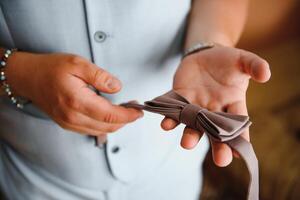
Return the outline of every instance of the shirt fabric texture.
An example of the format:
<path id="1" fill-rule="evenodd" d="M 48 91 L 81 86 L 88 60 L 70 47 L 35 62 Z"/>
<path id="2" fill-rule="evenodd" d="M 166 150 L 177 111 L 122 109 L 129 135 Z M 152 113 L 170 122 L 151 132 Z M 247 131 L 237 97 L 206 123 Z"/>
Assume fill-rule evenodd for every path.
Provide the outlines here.
<path id="1" fill-rule="evenodd" d="M 94 138 L 62 129 L 35 106 L 31 104 L 20 110 L 11 105 L 6 97 L 0 97 L 0 190 L 7 198 L 16 200 L 23 199 L 73 199 L 146 200 L 194 200 L 198 198 L 202 181 L 201 166 L 208 147 L 207 138 L 203 139 L 194 150 L 183 150 L 179 145 L 183 127 L 176 128 L 172 133 L 164 133 L 160 127 L 161 117 L 155 114 L 148 113 L 142 118 L 109 135 L 107 145 L 101 149 L 94 146 Z M 0 47 L 18 48 L 24 51 L 39 53 L 64 52 L 80 55 L 113 74 L 120 79 L 123 85 L 121 92 L 113 95 L 101 94 L 116 104 L 132 100 L 145 101 L 162 94 L 171 89 L 173 76 L 180 61 L 187 16 L 190 9 L 191 0 L 129 0 L 123 1 L 91 0 L 0 0 Z"/>

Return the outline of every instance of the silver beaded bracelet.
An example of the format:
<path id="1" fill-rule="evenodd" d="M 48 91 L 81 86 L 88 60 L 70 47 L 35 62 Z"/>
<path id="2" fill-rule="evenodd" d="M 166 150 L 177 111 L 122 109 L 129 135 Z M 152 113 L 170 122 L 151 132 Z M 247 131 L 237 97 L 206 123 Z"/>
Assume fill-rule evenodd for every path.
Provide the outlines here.
<path id="1" fill-rule="evenodd" d="M 4 91 L 7 95 L 13 104 L 17 106 L 19 108 L 23 108 L 24 104 L 16 97 L 14 96 L 8 83 L 7 82 L 7 78 L 5 73 L 5 69 L 7 65 L 8 58 L 11 56 L 14 51 L 17 51 L 17 49 L 6 49 L 0 61 L 0 81 Z"/>
<path id="2" fill-rule="evenodd" d="M 215 44 L 210 42 L 200 42 L 198 43 L 185 51 L 182 58 L 184 58 L 189 55 L 197 52 L 202 51 L 202 50 L 211 48 L 215 46 Z"/>

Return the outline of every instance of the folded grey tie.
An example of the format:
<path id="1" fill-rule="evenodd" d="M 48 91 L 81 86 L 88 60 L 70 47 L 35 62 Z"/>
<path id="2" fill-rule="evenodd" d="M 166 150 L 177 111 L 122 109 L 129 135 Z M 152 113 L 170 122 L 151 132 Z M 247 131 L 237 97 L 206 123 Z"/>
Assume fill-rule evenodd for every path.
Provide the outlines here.
<path id="1" fill-rule="evenodd" d="M 248 190 L 248 200 L 259 200 L 259 187 L 258 166 L 258 162 L 255 154 L 252 145 L 241 136 L 241 134 L 245 129 L 249 127 L 251 123 L 248 116 L 236 115 L 220 112 L 211 112 L 197 105 L 191 104 L 183 97 L 182 97 L 173 90 L 150 101 L 145 102 L 144 105 L 133 102 L 122 104 L 123 106 L 132 108 L 141 109 L 160 114 L 173 119 L 178 122 L 186 124 L 189 127 L 206 133 L 210 139 L 218 142 L 222 142 L 227 144 L 238 152 L 245 161 L 250 174 L 250 182 Z"/>

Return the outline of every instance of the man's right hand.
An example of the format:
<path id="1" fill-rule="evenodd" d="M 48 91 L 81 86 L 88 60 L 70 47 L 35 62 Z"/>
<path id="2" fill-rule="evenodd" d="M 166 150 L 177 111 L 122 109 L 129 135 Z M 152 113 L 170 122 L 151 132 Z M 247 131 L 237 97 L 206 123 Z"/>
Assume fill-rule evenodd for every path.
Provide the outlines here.
<path id="1" fill-rule="evenodd" d="M 106 99 L 98 95 L 87 86 L 91 85 L 103 93 L 117 93 L 121 88 L 121 83 L 117 78 L 85 59 L 79 56 L 59 53 L 53 54 L 36 54 L 20 52 L 16 52 L 9 58 L 6 70 L 7 81 L 15 95 L 23 96 L 31 101 L 46 113 L 63 128 L 90 135 L 100 136 L 117 130 L 126 124 L 135 120 L 143 116 L 143 112 L 130 108 L 126 108 L 112 104 Z"/>

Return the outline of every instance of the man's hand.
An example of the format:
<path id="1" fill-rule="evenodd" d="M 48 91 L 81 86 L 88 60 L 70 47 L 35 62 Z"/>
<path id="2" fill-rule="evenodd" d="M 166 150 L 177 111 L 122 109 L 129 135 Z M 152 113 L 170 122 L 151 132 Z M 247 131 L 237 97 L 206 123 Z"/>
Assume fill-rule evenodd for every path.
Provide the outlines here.
<path id="1" fill-rule="evenodd" d="M 87 86 L 91 85 L 103 93 L 117 93 L 121 88 L 121 82 L 114 76 L 85 59 L 81 57 L 74 55 L 60 53 L 54 54 L 36 54 L 17 52 L 10 57 L 7 68 L 7 72 L 8 82 L 11 86 L 14 93 L 27 98 L 49 115 L 55 121 L 64 128 L 89 135 L 100 136 L 115 131 L 128 123 L 133 121 L 142 116 L 142 112 L 134 109 L 130 109 L 111 104 L 108 100 L 98 95 Z"/>
<path id="2" fill-rule="evenodd" d="M 231 47 L 217 46 L 210 49 L 201 51 L 188 56 L 184 58 L 175 75 L 174 80 L 173 89 L 193 103 L 197 104 L 212 111 L 222 111 L 235 114 L 247 115 L 246 98 L 246 93 L 250 78 L 261 83 L 268 81 L 271 75 L 268 63 L 258 56 L 252 53 Z M 229 146 L 223 143 L 212 142 L 213 157 L 216 165 L 221 166 L 226 166 L 232 161 L 232 151 Z M 183 134 L 181 142 L 182 147 L 189 149 L 195 147 L 203 134 L 186 127 Z M 166 130 L 174 129 L 177 125 L 175 121 L 166 117 L 162 122 L 162 128 Z M 245 139 L 249 140 L 249 130 L 242 134 Z"/>

